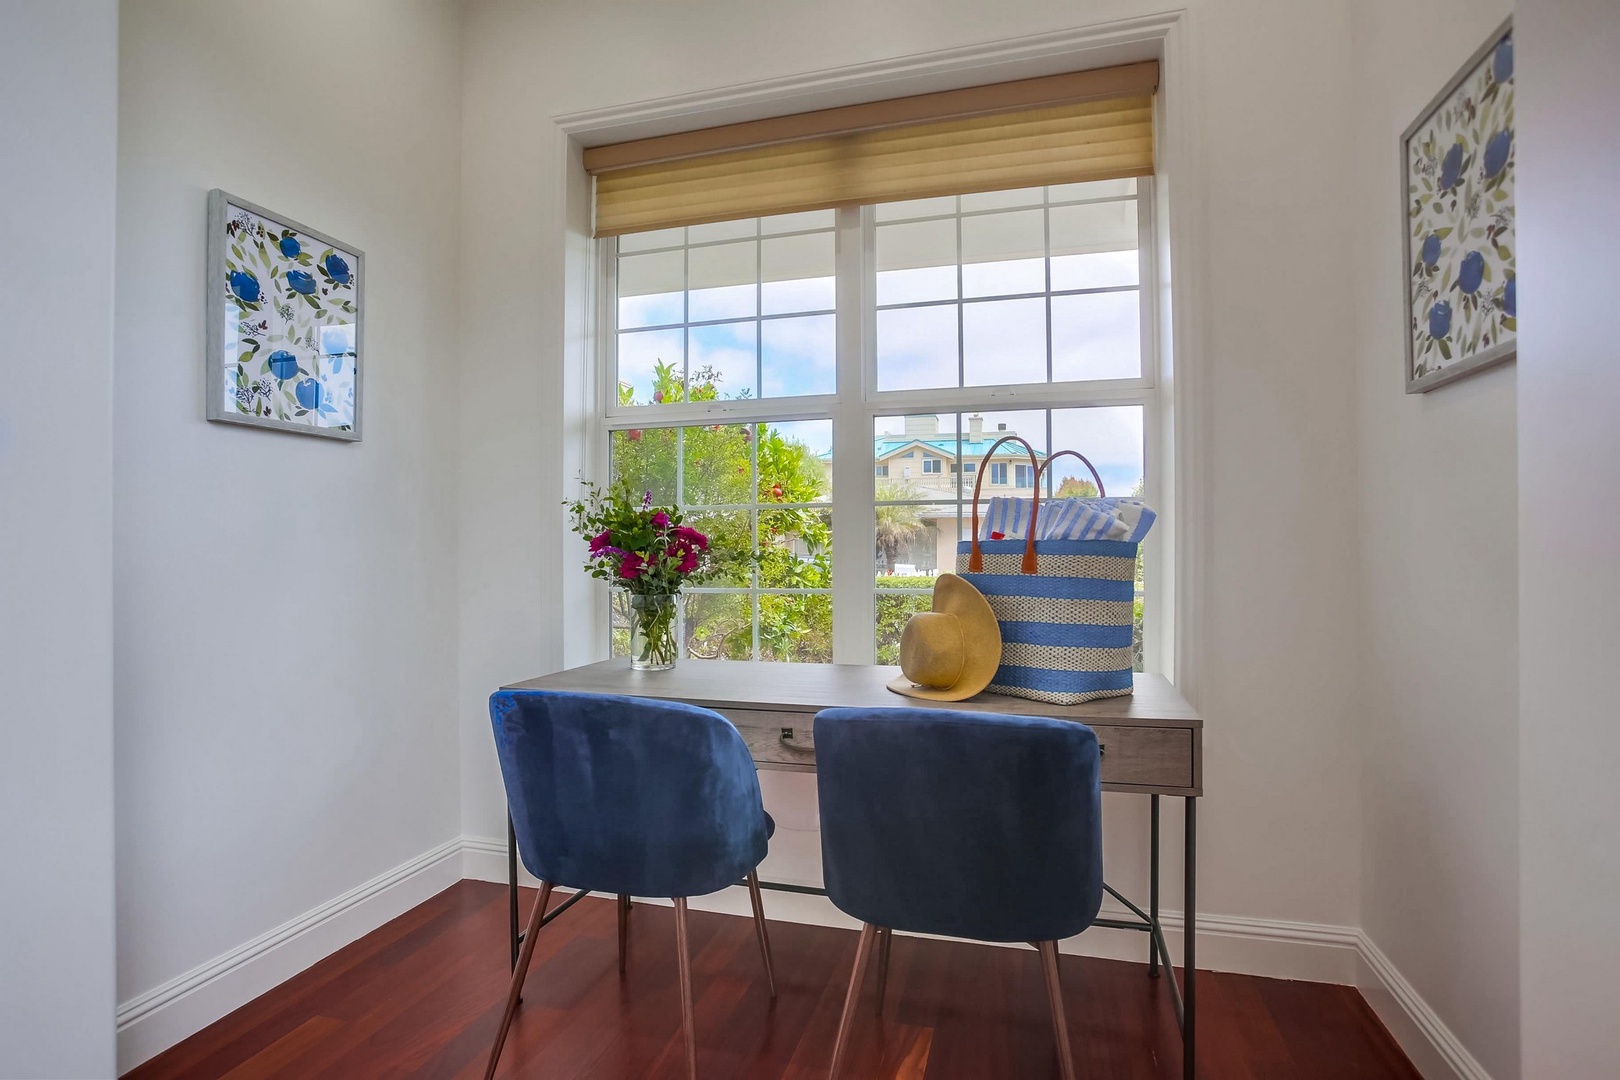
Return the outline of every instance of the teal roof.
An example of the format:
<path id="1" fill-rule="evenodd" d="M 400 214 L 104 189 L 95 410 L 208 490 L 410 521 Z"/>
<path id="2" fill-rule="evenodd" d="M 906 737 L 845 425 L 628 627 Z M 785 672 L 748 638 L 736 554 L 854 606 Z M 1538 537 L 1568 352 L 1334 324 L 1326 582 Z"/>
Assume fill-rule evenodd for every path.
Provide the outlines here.
<path id="1" fill-rule="evenodd" d="M 953 458 L 958 454 L 958 444 L 963 460 L 979 461 L 984 458 L 998 438 L 1004 437 L 1005 433 L 986 433 L 986 437 L 976 440 L 969 437 L 958 438 L 955 434 L 925 437 L 896 435 L 880 436 L 874 440 L 874 457 L 881 460 L 909 447 L 918 446 L 932 450 L 945 458 Z M 1027 459 L 1027 454 L 1017 443 L 1009 443 L 997 449 L 995 457 Z M 833 454 L 829 451 L 818 455 L 821 460 L 830 461 Z M 1036 459 L 1044 459 L 1046 455 L 1037 449 Z"/>

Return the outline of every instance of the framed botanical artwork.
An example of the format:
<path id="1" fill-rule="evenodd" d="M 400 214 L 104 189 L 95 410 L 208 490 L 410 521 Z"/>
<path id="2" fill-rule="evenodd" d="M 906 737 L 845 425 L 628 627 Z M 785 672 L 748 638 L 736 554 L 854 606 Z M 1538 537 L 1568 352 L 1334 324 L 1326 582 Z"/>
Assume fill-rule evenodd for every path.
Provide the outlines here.
<path id="1" fill-rule="evenodd" d="M 364 365 L 364 256 L 360 249 L 217 189 L 208 198 L 206 418 L 350 441 L 361 439 L 361 394 Z"/>
<path id="2" fill-rule="evenodd" d="M 1422 393 L 1516 355 L 1516 314 L 1513 43 L 1510 20 L 1493 33 L 1402 135 L 1404 254 L 1407 281 L 1406 310 L 1406 392 Z"/>

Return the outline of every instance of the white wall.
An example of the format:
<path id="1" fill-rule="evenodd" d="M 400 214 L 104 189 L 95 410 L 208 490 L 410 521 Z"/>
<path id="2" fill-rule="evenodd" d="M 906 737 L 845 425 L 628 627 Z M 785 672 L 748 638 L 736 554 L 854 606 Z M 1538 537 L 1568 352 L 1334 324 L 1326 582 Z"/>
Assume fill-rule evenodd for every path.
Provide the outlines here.
<path id="1" fill-rule="evenodd" d="M 1620 248 L 1620 140 L 1614 118 L 1620 106 L 1620 66 L 1615 63 L 1620 11 L 1611 0 L 1521 0 L 1516 18 L 1519 76 L 1519 263 L 1526 285 L 1519 361 L 1521 862 L 1523 1075 L 1536 1078 L 1614 1075 L 1620 1050 L 1613 979 L 1620 966 L 1620 936 L 1613 919 L 1620 888 L 1620 788 L 1614 773 L 1620 758 L 1620 668 L 1614 656 L 1620 637 L 1620 308 L 1615 299 L 1614 252 Z"/>
<path id="2" fill-rule="evenodd" d="M 0 952 L 0 1076 L 108 1076 L 114 1072 L 112 588 L 112 325 L 117 96 L 117 8 L 114 0 L 23 0 L 0 9 L 0 321 L 6 330 L 0 369 L 0 703 L 0 913 L 5 925 Z"/>
<path id="3" fill-rule="evenodd" d="M 282 0 L 278 5 L 142 0 L 123 7 L 119 111 L 116 474 L 116 647 L 119 997 L 127 1001 L 458 835 L 455 755 L 456 602 L 455 523 L 458 142 L 461 82 L 458 11 L 452 2 Z M 204 422 L 204 199 L 217 186 L 357 245 L 367 254 L 365 441 L 352 444 Z"/>
<path id="4" fill-rule="evenodd" d="M 1355 5 L 1355 87 L 1360 116 L 1354 160 L 1360 242 L 1354 253 L 1361 284 L 1356 294 L 1362 471 L 1364 672 L 1354 737 L 1363 750 L 1362 927 L 1494 1078 L 1518 1076 L 1518 912 L 1517 881 L 1518 672 L 1515 369 L 1508 364 L 1424 395 L 1405 395 L 1399 135 L 1451 74 L 1510 12 L 1509 0 L 1366 0 Z M 1413 22 L 1449 28 L 1443 35 L 1413 35 Z"/>
<path id="5" fill-rule="evenodd" d="M 1195 114 L 1203 176 L 1182 205 L 1208 227 L 1200 245 L 1209 262 L 1180 266 L 1185 281 L 1202 280 L 1207 321 L 1184 351 L 1204 363 L 1200 443 L 1188 449 L 1211 509 L 1202 526 L 1202 623 L 1189 629 L 1202 675 L 1197 698 L 1208 724 L 1200 906 L 1206 911 L 1344 925 L 1359 921 L 1359 733 L 1349 721 L 1360 688 L 1356 666 L 1357 459 L 1352 411 L 1351 302 L 1322 303 L 1321 296 L 1348 274 L 1341 257 L 1359 224 L 1348 214 L 1351 86 L 1347 13 L 1337 6 L 1197 2 L 1189 22 L 1191 69 L 1172 106 Z M 702 5 L 474 3 L 467 8 L 463 145 L 462 618 L 461 721 L 464 824 L 470 835 L 503 837 L 502 799 L 484 702 L 500 683 L 558 668 L 576 613 L 565 610 L 559 582 L 578 562 L 561 522 L 564 372 L 565 260 L 578 258 L 564 219 L 565 145 L 548 116 L 1047 31 L 1157 10 L 1147 3 L 1077 5 L 1061 0 L 999 5 L 970 0 L 874 5 L 851 0 L 792 6 L 723 0 Z M 1111 800 L 1110 879 L 1135 888 L 1146 860 L 1143 800 Z M 1287 42 L 1257 64 L 1257 42 Z"/>

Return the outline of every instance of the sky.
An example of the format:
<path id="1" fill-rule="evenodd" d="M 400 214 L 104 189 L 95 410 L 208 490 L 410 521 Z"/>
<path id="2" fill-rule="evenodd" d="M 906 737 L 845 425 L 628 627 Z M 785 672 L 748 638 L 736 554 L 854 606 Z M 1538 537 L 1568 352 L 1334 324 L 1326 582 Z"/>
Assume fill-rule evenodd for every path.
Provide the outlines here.
<path id="1" fill-rule="evenodd" d="M 1051 378 L 1057 381 L 1132 378 L 1140 376 L 1140 321 L 1134 199 L 1055 206 L 1042 211 L 1040 189 L 961 197 L 961 207 L 995 210 L 975 216 L 924 218 L 956 207 L 953 199 L 881 206 L 877 215 L 877 389 L 883 390 L 1047 382 L 1048 305 L 1044 297 L 1017 297 L 1051 288 L 1109 290 L 1050 298 Z M 715 370 L 722 397 L 785 397 L 835 393 L 835 334 L 832 211 L 694 227 L 686 231 L 691 249 L 646 250 L 682 241 L 681 230 L 622 238 L 619 265 L 619 376 L 647 403 L 655 361 Z M 1003 422 L 1043 450 L 1077 448 L 1097 465 L 1110 494 L 1128 495 L 1143 475 L 1142 410 L 1138 405 L 1052 411 L 1050 448 L 1045 410 L 984 415 L 988 431 Z M 830 420 L 777 425 L 821 453 L 829 448 Z M 1053 469 L 1058 476 L 1089 475 L 1079 463 L 1065 457 Z M 902 418 L 879 417 L 876 432 L 900 431 Z M 940 415 L 941 434 L 955 431 L 957 415 Z M 821 231 L 774 236 L 795 227 Z"/>

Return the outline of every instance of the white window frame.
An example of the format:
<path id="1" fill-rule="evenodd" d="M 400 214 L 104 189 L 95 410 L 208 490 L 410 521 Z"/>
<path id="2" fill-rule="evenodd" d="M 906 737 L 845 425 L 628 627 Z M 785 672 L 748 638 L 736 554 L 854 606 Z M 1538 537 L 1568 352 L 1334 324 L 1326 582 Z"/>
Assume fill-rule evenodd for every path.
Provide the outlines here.
<path id="1" fill-rule="evenodd" d="M 832 545 L 835 552 L 873 552 L 876 543 L 871 482 L 875 476 L 874 421 L 883 416 L 1139 405 L 1143 410 L 1143 497 L 1160 512 L 1161 524 L 1144 543 L 1144 670 L 1169 674 L 1173 669 L 1168 561 L 1174 556 L 1163 541 L 1174 509 L 1162 495 L 1171 489 L 1165 469 L 1174 455 L 1168 436 L 1171 401 L 1161 375 L 1168 365 L 1160 337 L 1165 322 L 1158 307 L 1167 292 L 1158 267 L 1163 240 L 1153 177 L 1137 179 L 1141 374 L 1138 378 L 915 390 L 877 390 L 875 209 L 869 205 L 836 210 L 836 390 L 834 394 L 783 398 L 751 398 L 627 407 L 618 405 L 616 243 L 611 237 L 596 242 L 598 325 L 594 358 L 600 411 L 587 421 L 599 475 L 586 478 L 606 482 L 612 431 L 634 429 L 831 419 L 833 432 Z M 870 556 L 833 558 L 833 662 L 875 663 L 874 613 L 878 590 Z M 961 461 L 956 468 L 964 484 L 974 471 Z"/>

